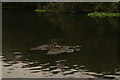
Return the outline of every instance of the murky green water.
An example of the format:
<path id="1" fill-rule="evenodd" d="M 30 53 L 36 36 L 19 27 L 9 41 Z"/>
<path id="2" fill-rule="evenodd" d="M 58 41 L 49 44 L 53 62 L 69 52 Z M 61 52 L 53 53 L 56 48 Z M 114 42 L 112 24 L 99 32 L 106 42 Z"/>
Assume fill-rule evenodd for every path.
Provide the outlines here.
<path id="1" fill-rule="evenodd" d="M 96 77 L 96 76 L 100 77 L 104 75 L 112 75 L 116 77 L 120 76 L 119 75 L 115 75 L 117 74 L 115 73 L 120 71 L 120 52 L 119 47 L 120 49 L 119 40 L 119 26 L 117 25 L 120 25 L 119 20 L 120 18 L 91 18 L 84 15 L 78 14 L 72 14 L 50 13 L 36 13 L 31 11 L 23 10 L 9 10 L 5 9 L 7 10 L 3 10 L 3 56 L 0 56 L 4 58 L 3 59 L 3 77 L 13 78 L 14 77 L 20 78 L 23 77 L 46 78 L 44 77 L 57 78 L 66 78 L 70 77 L 77 78 L 83 78 Z M 61 45 L 74 46 L 79 45 L 77 46 L 82 46 L 78 52 L 74 53 L 69 53 L 54 55 L 48 55 L 46 51 L 39 50 L 37 51 L 32 51 L 29 49 L 45 44 L 50 44 L 52 39 L 53 40 L 57 40 Z"/>

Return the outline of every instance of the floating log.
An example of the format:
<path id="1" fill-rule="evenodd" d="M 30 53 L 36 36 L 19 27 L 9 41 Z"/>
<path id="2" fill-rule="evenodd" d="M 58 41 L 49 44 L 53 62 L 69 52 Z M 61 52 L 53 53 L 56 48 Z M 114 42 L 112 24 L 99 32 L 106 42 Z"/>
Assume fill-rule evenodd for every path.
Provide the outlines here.
<path id="1" fill-rule="evenodd" d="M 72 53 L 80 51 L 80 47 L 82 47 L 77 45 L 78 46 L 67 46 L 56 44 L 43 44 L 45 45 L 38 46 L 34 48 L 29 49 L 32 50 L 47 50 L 48 51 L 47 54 L 57 54 L 68 53 Z"/>

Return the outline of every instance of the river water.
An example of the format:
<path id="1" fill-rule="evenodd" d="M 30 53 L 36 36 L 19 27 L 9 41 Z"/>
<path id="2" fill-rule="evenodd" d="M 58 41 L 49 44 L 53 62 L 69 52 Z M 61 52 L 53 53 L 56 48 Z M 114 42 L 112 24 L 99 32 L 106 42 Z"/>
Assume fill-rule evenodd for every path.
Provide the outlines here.
<path id="1" fill-rule="evenodd" d="M 3 78 L 93 78 L 97 77 L 101 78 L 106 77 L 103 75 L 111 75 L 116 77 L 114 78 L 118 78 L 120 76 L 115 72 L 120 72 L 120 52 L 119 47 L 120 49 L 119 40 L 119 26 L 117 25 L 120 25 L 119 20 L 120 18 L 107 17 L 105 18 L 92 18 L 82 14 L 57 13 L 36 13 L 33 11 L 25 10 L 19 9 L 21 10 L 11 9 L 3 9 L 3 42 L 3 54 L 0 59 L 2 59 L 3 65 Z M 51 43 L 51 40 L 55 40 L 59 42 L 60 45 L 74 46 L 79 45 L 77 46 L 82 46 L 78 52 L 74 53 L 69 53 L 54 55 L 48 55 L 46 51 L 39 50 L 37 51 L 31 51 L 30 49 L 40 45 L 49 44 Z"/>

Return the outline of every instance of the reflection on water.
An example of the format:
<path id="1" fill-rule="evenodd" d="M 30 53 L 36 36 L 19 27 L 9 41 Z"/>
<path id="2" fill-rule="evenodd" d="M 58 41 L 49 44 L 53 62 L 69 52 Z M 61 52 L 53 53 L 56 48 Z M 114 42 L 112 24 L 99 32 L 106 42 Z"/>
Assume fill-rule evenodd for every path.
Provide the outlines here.
<path id="1" fill-rule="evenodd" d="M 91 18 L 84 15 L 72 14 L 60 14 L 46 13 L 38 14 L 30 11 L 26 11 L 22 10 L 21 11 L 15 10 L 3 10 L 3 54 L 4 55 L 0 56 L 0 62 L 2 58 L 3 66 L 3 77 L 12 78 L 30 77 L 33 78 L 87 78 L 96 78 L 94 77 L 103 78 L 118 78 L 120 74 L 120 65 L 119 44 L 118 46 L 119 40 L 119 26 L 118 28 L 119 22 L 119 18 L 105 18 L 101 19 L 97 18 Z M 57 43 L 64 45 L 70 46 L 73 45 L 78 45 L 82 46 L 79 51 L 76 52 L 76 54 L 68 54 L 48 55 L 46 54 L 47 52 L 43 50 L 30 50 L 30 49 L 40 45 L 47 44 L 51 44 L 51 40 L 53 40 L 56 39 Z"/>
<path id="2" fill-rule="evenodd" d="M 3 71 L 4 73 L 2 74 L 7 75 L 4 77 L 29 77 L 27 76 L 32 77 L 36 77 L 34 78 L 39 77 L 37 78 L 41 77 L 48 78 L 46 77 L 52 78 L 56 78 L 54 77 L 58 78 L 62 77 L 63 78 L 73 78 L 71 77 L 76 78 L 93 78 L 97 77 L 102 78 L 118 78 L 119 73 L 112 75 L 106 75 L 106 73 L 97 73 L 89 71 L 85 66 L 81 65 L 68 65 L 66 60 L 61 60 L 57 61 L 53 64 L 49 63 L 45 63 L 33 62 L 29 61 L 25 62 L 18 61 L 17 65 L 14 61 L 10 61 L 7 63 L 3 63 Z M 17 74 L 18 72 L 18 76 Z"/>

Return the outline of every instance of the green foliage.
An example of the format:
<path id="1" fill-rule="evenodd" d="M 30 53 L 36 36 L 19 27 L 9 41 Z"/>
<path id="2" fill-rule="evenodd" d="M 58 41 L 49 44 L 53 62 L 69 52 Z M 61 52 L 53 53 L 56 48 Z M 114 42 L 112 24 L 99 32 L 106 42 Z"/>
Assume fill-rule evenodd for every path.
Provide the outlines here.
<path id="1" fill-rule="evenodd" d="M 46 10 L 44 9 L 35 9 L 35 12 L 46 12 Z"/>
<path id="2" fill-rule="evenodd" d="M 120 13 L 111 13 L 99 12 L 95 12 L 87 14 L 88 16 L 93 17 L 120 17 Z"/>

